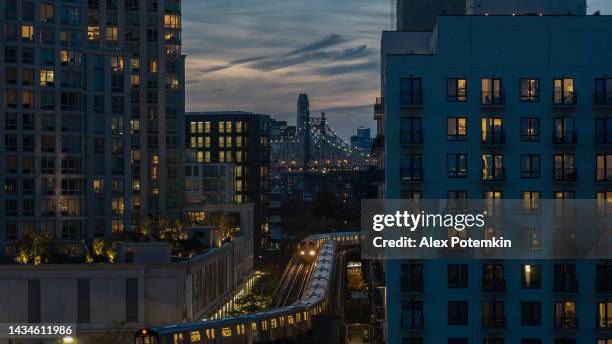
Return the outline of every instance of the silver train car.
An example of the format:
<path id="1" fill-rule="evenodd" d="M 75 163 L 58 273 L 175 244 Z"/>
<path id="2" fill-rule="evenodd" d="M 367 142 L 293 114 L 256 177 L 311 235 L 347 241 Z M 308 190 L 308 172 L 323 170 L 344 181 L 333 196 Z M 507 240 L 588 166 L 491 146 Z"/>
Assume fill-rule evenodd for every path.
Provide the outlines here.
<path id="1" fill-rule="evenodd" d="M 309 236 L 305 239 L 315 243 L 318 250 L 316 257 L 314 270 L 310 278 L 308 286 L 301 299 L 289 306 L 241 316 L 207 321 L 201 321 L 152 329 L 141 329 L 134 335 L 134 344 L 241 344 L 262 343 L 281 340 L 287 338 L 299 338 L 309 332 L 312 328 L 312 318 L 324 314 L 328 311 L 330 292 L 330 282 L 333 276 L 335 257 L 338 244 L 344 244 L 355 245 L 359 244 L 360 234 L 355 232 L 322 234 Z"/>

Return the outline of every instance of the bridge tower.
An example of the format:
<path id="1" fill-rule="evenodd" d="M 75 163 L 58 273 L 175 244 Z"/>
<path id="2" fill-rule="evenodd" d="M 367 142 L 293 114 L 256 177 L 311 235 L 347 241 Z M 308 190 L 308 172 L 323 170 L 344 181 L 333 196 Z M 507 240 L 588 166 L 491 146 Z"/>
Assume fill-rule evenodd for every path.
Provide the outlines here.
<path id="1" fill-rule="evenodd" d="M 299 95 L 298 99 L 297 108 L 296 131 L 297 137 L 299 141 L 299 146 L 301 146 L 302 163 L 302 167 L 306 168 L 310 160 L 310 146 L 311 142 L 310 131 L 310 109 L 308 95 L 304 93 Z"/>

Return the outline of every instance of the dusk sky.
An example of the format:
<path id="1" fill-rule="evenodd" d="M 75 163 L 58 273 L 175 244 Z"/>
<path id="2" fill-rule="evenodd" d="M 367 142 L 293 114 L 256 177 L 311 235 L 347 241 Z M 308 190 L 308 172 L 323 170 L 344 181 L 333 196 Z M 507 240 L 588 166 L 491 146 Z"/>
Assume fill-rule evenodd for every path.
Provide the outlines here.
<path id="1" fill-rule="evenodd" d="M 331 124 L 343 138 L 348 138 L 360 124 L 374 128 L 375 123 L 372 119 L 372 104 L 379 93 L 379 52 L 381 31 L 391 29 L 391 0 L 183 0 L 183 51 L 187 56 L 186 76 L 187 80 L 187 110 L 240 110 L 269 114 L 278 119 L 287 120 L 294 125 L 297 96 L 304 91 L 309 94 L 313 115 L 318 116 L 319 110 L 325 110 Z M 612 0 L 590 0 L 588 14 L 600 9 L 603 14 L 612 14 Z"/>

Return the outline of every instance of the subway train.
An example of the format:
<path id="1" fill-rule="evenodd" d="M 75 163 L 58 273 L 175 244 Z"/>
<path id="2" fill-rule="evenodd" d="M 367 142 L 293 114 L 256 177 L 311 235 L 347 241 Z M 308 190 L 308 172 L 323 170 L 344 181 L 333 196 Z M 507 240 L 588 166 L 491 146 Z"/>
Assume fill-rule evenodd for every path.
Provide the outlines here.
<path id="1" fill-rule="evenodd" d="M 141 329 L 134 335 L 134 344 L 243 344 L 262 343 L 282 340 L 286 338 L 298 338 L 312 330 L 312 318 L 327 313 L 329 304 L 330 292 L 330 282 L 333 276 L 335 257 L 338 243 L 355 245 L 359 244 L 359 233 L 351 232 L 343 233 L 321 234 L 307 237 L 302 243 L 307 243 L 316 252 L 313 256 L 315 267 L 306 290 L 301 299 L 289 306 L 246 315 L 215 320 L 203 321 L 168 326 L 152 329 Z"/>
<path id="2" fill-rule="evenodd" d="M 314 241 L 309 239 L 304 239 L 298 246 L 298 253 L 297 257 L 302 261 L 308 263 L 313 262 L 317 254 L 317 246 Z"/>

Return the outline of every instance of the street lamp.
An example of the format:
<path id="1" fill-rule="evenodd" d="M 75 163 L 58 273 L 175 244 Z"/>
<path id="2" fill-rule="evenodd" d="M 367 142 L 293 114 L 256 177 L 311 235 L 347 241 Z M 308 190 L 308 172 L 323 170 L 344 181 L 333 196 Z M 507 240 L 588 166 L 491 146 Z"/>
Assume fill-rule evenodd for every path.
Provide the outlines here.
<path id="1" fill-rule="evenodd" d="M 76 341 L 73 337 L 69 336 L 68 336 L 61 338 L 61 344 L 71 344 L 76 343 Z"/>

